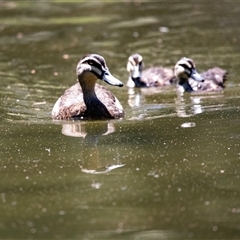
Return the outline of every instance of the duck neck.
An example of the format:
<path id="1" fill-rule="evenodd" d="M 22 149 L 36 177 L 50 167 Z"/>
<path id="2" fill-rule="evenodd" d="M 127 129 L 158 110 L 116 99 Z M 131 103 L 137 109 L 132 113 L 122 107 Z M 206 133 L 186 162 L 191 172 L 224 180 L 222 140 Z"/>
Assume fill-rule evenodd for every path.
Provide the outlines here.
<path id="1" fill-rule="evenodd" d="M 147 86 L 146 83 L 141 80 L 141 77 L 135 77 L 137 78 L 132 77 L 131 78 L 135 85 L 135 87 L 146 87 Z"/>
<path id="2" fill-rule="evenodd" d="M 193 89 L 189 83 L 188 79 L 184 79 L 180 78 L 178 82 L 178 89 L 179 87 L 181 91 L 184 92 L 192 92 L 193 90 Z"/>
<path id="3" fill-rule="evenodd" d="M 99 101 L 96 95 L 95 90 L 96 79 L 95 75 L 90 72 L 82 72 L 84 73 L 79 76 L 78 75 L 78 80 L 82 88 L 83 93 L 83 97 L 86 105 L 87 105 L 88 99 L 97 99 Z"/>
<path id="4" fill-rule="evenodd" d="M 86 116 L 92 118 L 112 118 L 104 104 L 99 100 L 95 92 L 95 86 L 97 79 L 95 75 L 90 72 L 85 72 L 79 76 L 78 79 L 80 84 L 82 88 L 83 95 L 83 99 L 85 103 L 87 108 L 86 112 Z"/>

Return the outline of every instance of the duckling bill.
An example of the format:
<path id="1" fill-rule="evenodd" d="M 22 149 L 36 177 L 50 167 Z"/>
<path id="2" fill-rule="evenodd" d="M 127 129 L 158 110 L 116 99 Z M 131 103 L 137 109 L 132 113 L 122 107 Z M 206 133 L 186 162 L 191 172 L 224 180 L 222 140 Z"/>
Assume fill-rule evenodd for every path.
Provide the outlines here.
<path id="1" fill-rule="evenodd" d="M 123 83 L 112 75 L 108 69 L 104 58 L 97 54 L 90 54 L 85 56 L 81 59 L 77 65 L 76 70 L 77 75 L 78 79 L 78 83 L 77 83 L 65 91 L 61 97 L 57 101 L 54 106 L 52 110 L 52 118 L 57 120 L 70 119 L 113 119 L 122 118 L 124 115 L 124 111 L 122 106 L 118 99 L 109 91 L 103 86 L 96 83 L 98 79 L 106 82 L 111 85 L 116 86 L 122 87 Z"/>

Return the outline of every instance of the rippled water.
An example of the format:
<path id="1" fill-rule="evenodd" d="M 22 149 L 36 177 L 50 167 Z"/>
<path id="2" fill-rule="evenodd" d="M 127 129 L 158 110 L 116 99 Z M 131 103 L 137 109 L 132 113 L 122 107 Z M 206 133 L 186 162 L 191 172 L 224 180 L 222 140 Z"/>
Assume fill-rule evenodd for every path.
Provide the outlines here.
<path id="1" fill-rule="evenodd" d="M 240 4 L 233 2 L 190 3 L 116 2 L 73 3 L 35 2 L 0 2 L 0 37 L 0 128 L 1 132 L 0 171 L 1 175 L 0 192 L 0 238 L 25 238 L 131 239 L 240 239 L 240 212 L 239 181 L 240 139 L 239 101 L 240 95 L 239 44 Z M 228 70 L 229 78 L 226 89 L 222 93 L 210 94 L 187 94 L 178 97 L 174 88 L 129 91 L 126 86 L 122 88 L 107 86 L 119 99 L 126 111 L 126 117 L 121 120 L 78 122 L 56 122 L 51 120 L 50 113 L 55 102 L 65 89 L 76 82 L 75 69 L 76 64 L 83 54 L 94 52 L 104 55 L 111 73 L 126 83 L 128 76 L 126 64 L 129 55 L 137 51 L 143 55 L 146 67 L 160 65 L 172 67 L 181 56 L 193 57 L 200 72 L 217 65 Z"/>

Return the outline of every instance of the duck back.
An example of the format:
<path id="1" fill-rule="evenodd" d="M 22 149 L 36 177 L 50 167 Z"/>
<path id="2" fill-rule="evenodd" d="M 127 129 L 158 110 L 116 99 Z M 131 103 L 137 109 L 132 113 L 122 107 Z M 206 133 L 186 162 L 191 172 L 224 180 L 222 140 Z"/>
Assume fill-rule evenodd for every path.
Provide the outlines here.
<path id="1" fill-rule="evenodd" d="M 173 70 L 171 68 L 167 68 L 163 67 L 159 66 L 161 67 L 154 67 L 144 70 L 142 74 L 142 81 L 144 81 L 147 85 L 147 86 L 151 87 L 168 86 L 174 83 L 175 83 L 175 79 Z"/>

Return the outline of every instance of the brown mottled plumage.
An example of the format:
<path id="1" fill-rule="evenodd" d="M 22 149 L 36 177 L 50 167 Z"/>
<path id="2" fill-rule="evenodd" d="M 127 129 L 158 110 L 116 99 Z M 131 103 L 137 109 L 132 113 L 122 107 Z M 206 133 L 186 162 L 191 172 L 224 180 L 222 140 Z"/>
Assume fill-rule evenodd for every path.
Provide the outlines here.
<path id="1" fill-rule="evenodd" d="M 122 106 L 116 97 L 109 91 L 103 86 L 96 84 L 97 79 L 103 80 L 112 85 L 119 86 L 123 86 L 122 82 L 112 76 L 107 67 L 104 59 L 102 56 L 95 54 L 89 54 L 80 60 L 77 66 L 77 71 L 78 79 L 79 83 L 77 83 L 65 91 L 63 95 L 58 99 L 53 108 L 52 113 L 52 118 L 58 120 L 75 118 L 82 119 L 103 119 L 120 118 L 124 116 L 124 112 Z"/>
<path id="2" fill-rule="evenodd" d="M 226 70 L 218 67 L 214 67 L 200 74 L 204 80 L 204 82 L 198 85 L 198 90 L 201 91 L 222 91 L 225 86 L 226 85 L 224 85 L 227 80 L 227 76 L 228 74 Z"/>
<path id="3" fill-rule="evenodd" d="M 168 86 L 172 84 L 173 84 L 175 79 L 173 70 L 171 68 L 167 68 L 160 66 L 156 67 L 152 67 L 145 70 L 143 70 L 144 65 L 142 56 L 139 54 L 132 54 L 128 59 L 127 67 L 127 71 L 130 73 L 127 85 L 129 87 L 155 87 Z"/>

